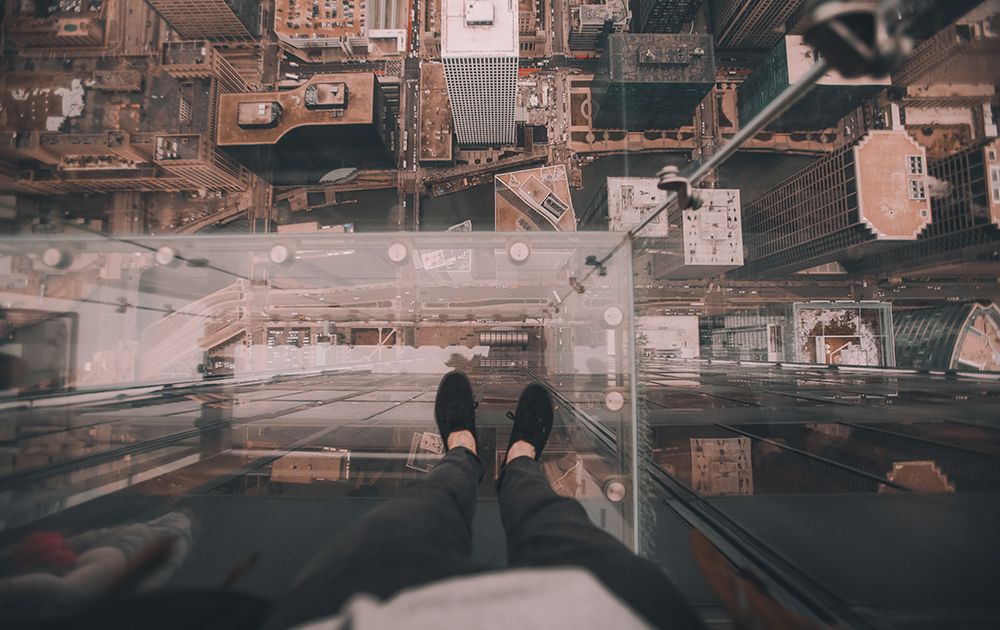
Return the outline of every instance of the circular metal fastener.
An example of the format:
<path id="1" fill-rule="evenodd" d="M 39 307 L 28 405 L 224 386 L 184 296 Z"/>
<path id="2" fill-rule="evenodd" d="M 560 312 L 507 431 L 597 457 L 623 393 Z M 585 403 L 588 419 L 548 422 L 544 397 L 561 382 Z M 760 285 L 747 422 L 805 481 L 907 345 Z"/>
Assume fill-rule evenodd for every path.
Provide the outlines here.
<path id="1" fill-rule="evenodd" d="M 281 244 L 276 244 L 270 249 L 269 254 L 270 261 L 275 264 L 284 264 L 290 262 L 293 258 L 293 253 L 288 246 Z"/>
<path id="2" fill-rule="evenodd" d="M 71 263 L 72 259 L 69 253 L 54 247 L 50 247 L 45 250 L 42 255 L 42 263 L 49 267 L 61 269 L 68 267 Z"/>
<path id="3" fill-rule="evenodd" d="M 605 484 L 604 491 L 607 498 L 614 503 L 618 503 L 625 499 L 627 491 L 625 484 L 619 480 L 612 480 Z"/>
<path id="4" fill-rule="evenodd" d="M 609 410 L 615 412 L 619 411 L 624 407 L 625 401 L 625 397 L 621 392 L 614 390 L 606 392 L 604 399 L 604 406 Z"/>
<path id="5" fill-rule="evenodd" d="M 167 266 L 174 262 L 176 258 L 176 253 L 174 249 L 168 246 L 160 246 L 155 253 L 155 259 L 156 263 L 162 266 Z"/>
<path id="6" fill-rule="evenodd" d="M 624 314 L 620 308 L 616 306 L 611 306 L 606 308 L 603 314 L 603 320 L 607 326 L 613 328 L 619 326 L 624 320 Z"/>
<path id="7" fill-rule="evenodd" d="M 408 249 L 404 243 L 397 242 L 390 245 L 387 251 L 388 258 L 394 263 L 399 264 L 405 261 L 409 253 Z"/>
<path id="8" fill-rule="evenodd" d="M 529 257 L 531 252 L 530 247 L 526 242 L 521 241 L 517 241 L 508 246 L 508 254 L 511 260 L 516 264 L 524 263 Z"/>

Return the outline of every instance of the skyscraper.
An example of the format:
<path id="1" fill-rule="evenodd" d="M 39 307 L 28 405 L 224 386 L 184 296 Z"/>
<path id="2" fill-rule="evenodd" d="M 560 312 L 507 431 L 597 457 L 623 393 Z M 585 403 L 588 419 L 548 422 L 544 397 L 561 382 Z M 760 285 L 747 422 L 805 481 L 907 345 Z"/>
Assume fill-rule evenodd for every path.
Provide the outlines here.
<path id="1" fill-rule="evenodd" d="M 712 18 L 717 48 L 769 48 L 777 44 L 786 31 L 786 21 L 797 11 L 803 0 L 712 0 Z"/>
<path id="2" fill-rule="evenodd" d="M 514 116 L 518 60 L 518 39 L 517 0 L 443 0 L 445 14 L 442 29 L 442 55 L 458 143 L 462 145 L 500 145 L 513 144 L 515 140 Z"/>
<path id="3" fill-rule="evenodd" d="M 313 76 L 308 82 L 293 90 L 224 94 L 220 96 L 218 112 L 218 144 L 234 157 L 255 169 L 268 164 L 272 181 L 291 185 L 303 181 L 316 181 L 332 169 L 390 165 L 394 162 L 397 142 L 397 119 L 374 73 L 353 72 Z"/>
<path id="4" fill-rule="evenodd" d="M 599 4 L 580 4 L 570 7 L 570 19 L 568 39 L 568 45 L 571 50 L 594 50 L 602 48 L 607 34 L 622 32 L 628 27 L 629 19 L 629 8 L 626 0 L 607 0 Z"/>
<path id="5" fill-rule="evenodd" d="M 895 366 L 894 330 L 891 304 L 886 302 L 813 301 L 771 306 L 756 310 L 704 318 L 701 322 L 702 356 L 720 360 L 760 361 L 871 366 Z"/>
<path id="6" fill-rule="evenodd" d="M 593 127 L 642 131 L 657 129 L 670 129 L 691 124 L 694 110 L 715 84 L 715 60 L 711 37 L 707 35 L 639 34 L 614 34 L 609 36 L 592 88 Z"/>
<path id="7" fill-rule="evenodd" d="M 846 146 L 803 169 L 747 204 L 743 211 L 744 238 L 747 245 L 747 260 L 740 273 L 761 275 L 792 272 L 835 261 L 843 263 L 917 239 L 930 221 L 930 206 L 926 180 L 926 150 L 902 130 L 873 130 L 855 144 Z"/>
<path id="8" fill-rule="evenodd" d="M 867 98 L 876 94 L 890 85 L 890 79 L 864 76 L 856 78 L 845 78 L 837 71 L 831 70 L 824 74 L 809 92 L 768 125 L 769 129 L 777 131 L 817 130 L 835 126 L 841 118 L 857 107 Z M 816 61 L 816 55 L 812 48 L 805 44 L 801 36 L 793 35 L 784 37 L 739 87 L 739 110 L 740 122 L 744 125 L 764 108 L 783 90 L 800 79 Z"/>
<path id="9" fill-rule="evenodd" d="M 972 12 L 918 45 L 902 67 L 892 75 L 893 84 L 902 86 L 943 84 L 972 84 L 1000 81 L 1000 66 L 995 62 L 1000 51 L 1000 15 L 990 8 L 991 3 L 985 3 L 982 8 Z"/>
<path id="10" fill-rule="evenodd" d="M 848 269 L 887 274 L 946 266 L 953 272 L 965 267 L 967 271 L 973 271 L 985 260 L 995 259 L 1000 245 L 1000 138 L 928 164 L 931 190 L 931 222 L 916 241 L 852 261 L 847 264 Z"/>
<path id="11" fill-rule="evenodd" d="M 683 24 L 692 21 L 705 0 L 634 0 L 633 31 L 647 33 L 678 33 Z"/>
<path id="12" fill-rule="evenodd" d="M 171 27 L 185 39 L 206 39 L 214 41 L 238 41 L 254 39 L 260 32 L 261 3 L 256 0 L 147 0 Z"/>
<path id="13" fill-rule="evenodd" d="M 639 233 L 640 237 L 654 237 L 644 254 L 650 257 L 654 276 L 658 279 L 696 279 L 720 274 L 743 265 L 743 247 L 740 212 L 740 191 L 735 189 L 700 189 L 695 192 L 701 203 L 700 207 L 662 213 Z M 642 222 L 666 200 L 666 192 L 657 187 L 658 180 L 654 178 L 608 177 L 606 190 L 595 198 L 595 204 L 606 206 L 609 231 L 627 231 Z"/>
<path id="14" fill-rule="evenodd" d="M 961 370 L 1000 371 L 1000 311 L 995 304 L 983 305 L 975 303 L 963 304 L 945 304 L 940 306 L 902 311 L 894 314 L 894 326 L 898 367 L 932 370 Z"/>

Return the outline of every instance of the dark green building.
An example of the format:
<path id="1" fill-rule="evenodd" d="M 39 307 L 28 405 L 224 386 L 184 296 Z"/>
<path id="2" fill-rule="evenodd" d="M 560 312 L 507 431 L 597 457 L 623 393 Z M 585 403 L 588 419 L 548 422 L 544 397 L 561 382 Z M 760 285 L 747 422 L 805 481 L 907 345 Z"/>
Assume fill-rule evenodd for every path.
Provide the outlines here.
<path id="1" fill-rule="evenodd" d="M 680 34 L 614 34 L 609 36 L 592 89 L 593 126 L 597 128 L 639 131 L 676 128 L 691 124 L 695 109 L 715 84 L 715 59 L 711 36 Z"/>

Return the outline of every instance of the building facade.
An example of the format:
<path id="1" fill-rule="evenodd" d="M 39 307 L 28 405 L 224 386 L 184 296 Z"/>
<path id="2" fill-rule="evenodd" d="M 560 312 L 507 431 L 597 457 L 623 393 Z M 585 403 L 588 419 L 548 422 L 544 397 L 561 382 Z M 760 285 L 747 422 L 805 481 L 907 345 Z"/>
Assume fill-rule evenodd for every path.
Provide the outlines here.
<path id="1" fill-rule="evenodd" d="M 568 37 L 568 45 L 570 49 L 575 51 L 590 50 L 598 50 L 602 48 L 609 34 L 623 32 L 628 28 L 631 14 L 627 2 L 623 0 L 606 0 L 598 4 L 577 4 L 570 7 L 570 25 Z"/>
<path id="2" fill-rule="evenodd" d="M 702 357 L 720 360 L 871 366 L 894 366 L 896 362 L 891 304 L 884 302 L 831 302 L 817 301 L 770 306 L 755 310 L 702 318 L 700 325 Z"/>
<path id="3" fill-rule="evenodd" d="M 730 48 L 768 49 L 778 43 L 787 30 L 786 23 L 798 10 L 802 4 L 802 0 L 712 0 L 712 19 L 716 45 L 719 49 Z"/>
<path id="4" fill-rule="evenodd" d="M 395 163 L 398 140 L 397 119 L 375 73 L 354 72 L 316 75 L 296 89 L 273 92 L 256 92 L 221 95 L 218 111 L 218 144 L 237 160 L 253 169 L 268 169 L 273 183 L 292 185 L 315 182 L 331 171 L 342 168 L 388 167 Z"/>
<path id="5" fill-rule="evenodd" d="M 9 112 L 8 131 L 0 135 L 0 157 L 17 165 L 12 184 L 18 188 L 47 194 L 217 190 L 246 191 L 252 175 L 216 148 L 216 113 L 220 94 L 241 87 L 241 80 L 222 59 L 204 55 L 202 46 L 179 49 L 168 46 L 161 72 L 146 81 L 127 69 L 96 73 L 92 84 L 53 75 L 40 80 L 35 73 L 11 72 L 5 77 L 11 90 L 0 97 L 3 107 Z M 124 106 L 134 113 L 131 129 L 108 129 L 102 112 Z M 19 101 L 19 86 L 35 86 L 25 101 Z M 189 53 L 215 62 L 195 63 Z M 66 94 L 65 98 L 54 100 L 47 97 L 53 92 Z M 166 111 L 177 112 L 171 116 L 156 115 Z"/>
<path id="6" fill-rule="evenodd" d="M 252 40 L 260 35 L 261 3 L 255 0 L 147 0 L 171 27 L 185 39 L 193 40 L 204 39 L 223 42 Z"/>
<path id="7" fill-rule="evenodd" d="M 518 8 L 516 0 L 443 0 L 442 56 L 458 144 L 468 146 L 509 145 L 515 143 L 515 126 L 514 117 L 519 49 L 518 44 Z"/>
<path id="8" fill-rule="evenodd" d="M 712 38 L 706 35 L 640 34 L 614 34 L 609 36 L 592 86 L 593 126 L 597 128 L 642 131 L 654 129 L 672 129 L 692 123 L 694 110 L 715 85 L 715 61 Z"/>
<path id="9" fill-rule="evenodd" d="M 931 199 L 931 222 L 915 242 L 904 244 L 900 247 L 851 261 L 846 266 L 852 270 L 888 274 L 945 267 L 954 272 L 976 273 L 986 261 L 995 259 L 1000 248 L 1000 139 L 995 139 L 985 144 L 928 164 L 929 183 L 934 189 Z"/>
<path id="10" fill-rule="evenodd" d="M 925 149 L 902 130 L 869 131 L 859 142 L 841 148 L 798 172 L 744 206 L 743 215 L 744 237 L 747 247 L 747 260 L 741 272 L 747 275 L 767 275 L 795 272 L 831 262 L 846 264 L 867 254 L 882 252 L 917 239 L 930 222 L 930 204 L 927 184 L 926 155 Z"/>
<path id="11" fill-rule="evenodd" d="M 897 362 L 898 367 L 932 370 L 1000 371 L 1000 309 L 994 304 L 946 304 L 934 307 L 915 309 L 894 313 L 894 325 Z"/>
<path id="12" fill-rule="evenodd" d="M 768 125 L 769 129 L 785 132 L 825 129 L 836 126 L 841 118 L 859 106 L 864 101 L 890 86 L 891 82 L 888 77 L 874 78 L 866 76 L 848 79 L 835 70 L 830 70 L 820 78 L 811 90 Z M 798 81 L 816 62 L 815 52 L 797 35 L 784 36 L 778 44 L 754 69 L 752 73 L 739 87 L 738 95 L 740 124 L 744 125 L 762 110 L 790 85 Z"/>
<path id="13" fill-rule="evenodd" d="M 944 84 L 978 84 L 990 79 L 993 84 L 1000 82 L 1000 66 L 996 63 L 1000 50 L 1000 14 L 989 8 L 991 3 L 987 3 L 980 9 L 972 12 L 918 45 L 900 69 L 892 75 L 893 84 L 901 86 Z"/>
<path id="14" fill-rule="evenodd" d="M 633 31 L 647 33 L 677 33 L 685 23 L 693 21 L 705 0 L 634 0 Z"/>

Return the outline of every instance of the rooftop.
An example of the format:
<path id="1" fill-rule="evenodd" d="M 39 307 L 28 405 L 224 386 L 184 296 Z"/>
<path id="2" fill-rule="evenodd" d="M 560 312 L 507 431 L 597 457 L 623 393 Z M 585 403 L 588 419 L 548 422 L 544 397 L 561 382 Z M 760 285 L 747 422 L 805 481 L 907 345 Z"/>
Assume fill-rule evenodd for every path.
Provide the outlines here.
<path id="1" fill-rule="evenodd" d="M 420 126 L 418 159 L 422 161 L 450 161 L 452 157 L 452 114 L 446 86 L 443 63 L 425 63 L 421 65 L 419 117 Z"/>
<path id="2" fill-rule="evenodd" d="M 818 60 L 814 49 L 805 43 L 801 35 L 789 35 L 784 38 L 783 44 L 785 51 L 788 70 L 788 82 L 793 83 L 799 80 Z M 867 75 L 853 78 L 846 78 L 835 70 L 831 69 L 820 78 L 817 84 L 822 85 L 854 86 L 871 85 L 890 86 L 892 82 L 889 76 L 878 78 Z"/>
<path id="3" fill-rule="evenodd" d="M 695 192 L 702 204 L 697 210 L 686 209 L 683 213 L 682 225 L 685 265 L 709 265 L 738 266 L 743 264 L 743 249 L 741 219 L 740 191 L 736 189 L 700 189 Z"/>
<path id="4" fill-rule="evenodd" d="M 476 55 L 497 56 L 518 55 L 518 39 L 517 0 L 441 0 L 443 5 L 444 19 L 442 29 L 442 56 L 463 56 Z"/>
<path id="5" fill-rule="evenodd" d="M 608 72 L 612 81 L 643 83 L 714 83 L 716 70 L 712 36 L 696 34 L 612 34 L 608 36 L 605 53 L 609 58 Z"/>
<path id="6" fill-rule="evenodd" d="M 576 221 L 565 166 L 543 167 L 495 175 L 495 218 L 497 231 L 576 231 Z"/>
<path id="7" fill-rule="evenodd" d="M 113 60 L 98 62 L 98 70 L 91 74 L 86 72 L 18 71 L 6 72 L 5 88 L 0 95 L 0 104 L 5 115 L 4 129 L 21 131 L 60 131 L 66 134 L 101 133 L 110 130 L 121 130 L 129 133 L 181 131 L 182 124 L 178 113 L 182 99 L 191 106 L 187 130 L 199 133 L 208 129 L 209 97 L 209 79 L 193 79 L 188 87 L 182 87 L 175 79 L 164 72 L 146 73 L 141 90 L 116 91 L 124 86 L 106 86 L 101 73 L 104 68 L 129 75 L 128 68 L 117 65 Z"/>
<path id="8" fill-rule="evenodd" d="M 318 0 L 311 2 L 304 0 L 278 0 L 275 4 L 274 29 L 277 35 L 283 39 L 322 40 L 332 38 L 363 36 L 366 31 L 367 4 L 360 0 Z"/>
<path id="9" fill-rule="evenodd" d="M 263 144 L 275 144 L 287 133 L 294 128 L 310 125 L 347 125 L 368 124 L 373 122 L 375 75 L 370 73 L 341 73 L 339 74 L 315 75 L 305 84 L 290 91 L 231 94 L 223 94 L 219 96 L 218 133 L 217 143 L 221 146 L 229 146 Z M 256 105 L 262 103 L 277 103 L 280 108 L 280 116 L 275 125 L 267 128 L 245 128 L 238 125 L 240 105 L 249 104 Z M 344 97 L 343 89 L 346 89 L 346 107 L 336 102 Z"/>
<path id="10" fill-rule="evenodd" d="M 854 146 L 860 217 L 880 239 L 915 239 L 931 221 L 929 195 L 926 189 L 926 151 L 906 131 L 877 130 L 871 132 Z M 919 168 L 911 167 L 911 157 L 919 160 Z"/>
<path id="11" fill-rule="evenodd" d="M 655 178 L 622 177 L 610 177 L 607 179 L 609 231 L 628 231 L 643 221 L 648 215 L 666 200 L 666 192 L 659 189 Z M 640 236 L 649 237 L 666 237 L 668 233 L 667 213 L 661 213 L 652 223 L 643 229 Z"/>

